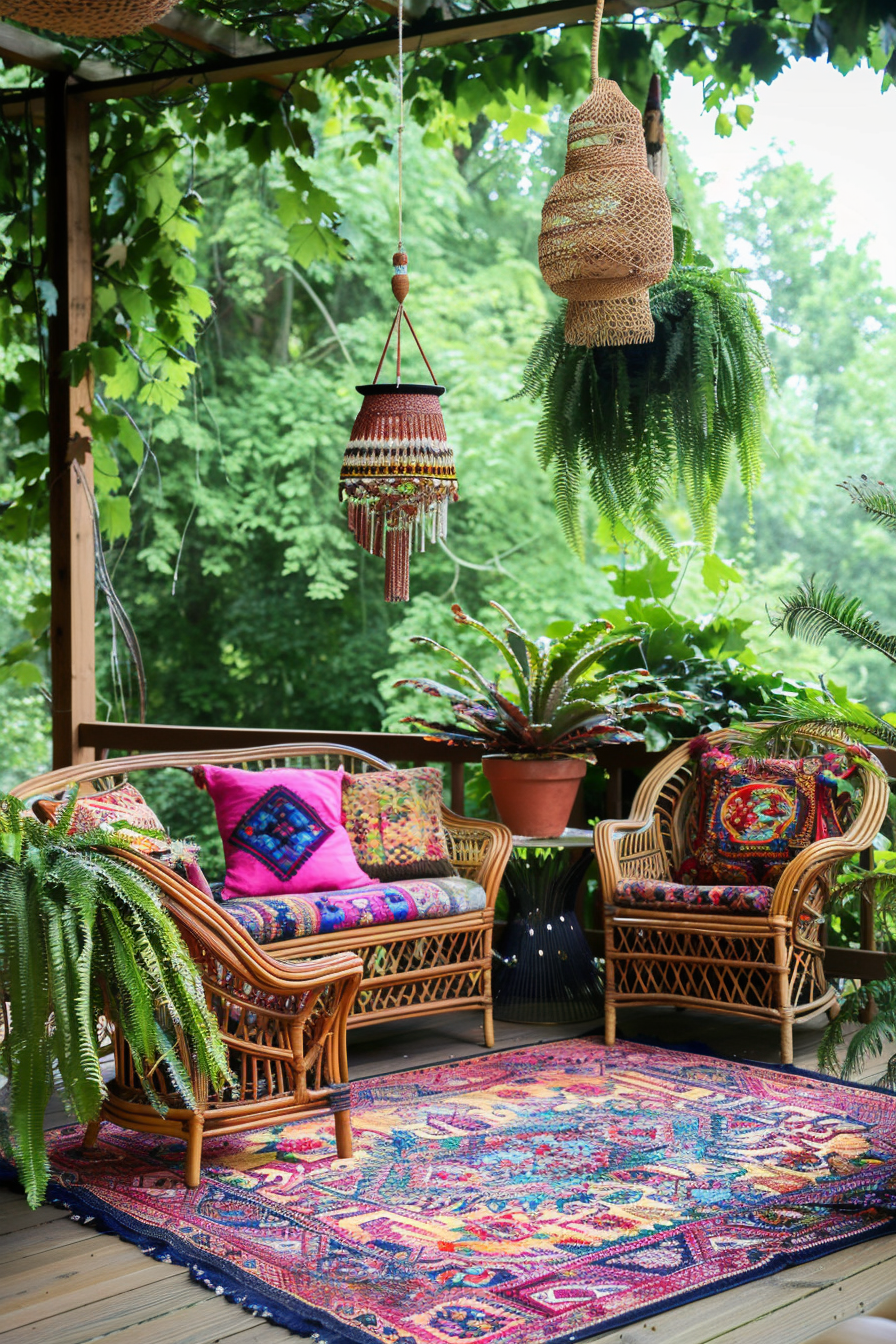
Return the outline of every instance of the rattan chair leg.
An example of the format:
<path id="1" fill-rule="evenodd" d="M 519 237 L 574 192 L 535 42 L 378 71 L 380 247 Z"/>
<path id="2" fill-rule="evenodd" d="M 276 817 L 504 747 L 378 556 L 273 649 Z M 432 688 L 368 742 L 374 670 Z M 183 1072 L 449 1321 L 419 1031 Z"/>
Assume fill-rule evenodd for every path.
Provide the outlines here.
<path id="1" fill-rule="evenodd" d="M 483 1025 L 485 1046 L 490 1049 L 494 1047 L 495 1041 L 493 1009 L 490 1004 L 484 1011 L 484 1018 Z"/>
<path id="2" fill-rule="evenodd" d="M 349 1109 L 334 1112 L 334 1120 L 337 1154 L 339 1158 L 344 1159 L 351 1158 L 353 1154 L 353 1139 L 351 1125 L 351 1114 Z"/>
<path id="3" fill-rule="evenodd" d="M 780 1042 L 781 1060 L 782 1064 L 788 1065 L 793 1063 L 793 1020 L 792 1016 L 782 1017 L 780 1033 Z"/>
<path id="4" fill-rule="evenodd" d="M 190 1116 L 185 1163 L 185 1183 L 187 1188 L 194 1189 L 200 1185 L 201 1178 L 202 1148 L 204 1124 L 204 1117 L 201 1112 L 195 1111 Z"/>
<path id="5" fill-rule="evenodd" d="M 101 1123 L 101 1119 L 99 1118 L 87 1124 L 81 1146 L 85 1149 L 92 1149 L 96 1145 L 98 1138 Z"/>
<path id="6" fill-rule="evenodd" d="M 605 991 L 604 1016 L 605 1014 L 604 1029 L 604 1038 L 606 1046 L 611 1046 L 615 1044 L 616 1040 L 616 1008 L 615 1001 L 607 997 Z"/>

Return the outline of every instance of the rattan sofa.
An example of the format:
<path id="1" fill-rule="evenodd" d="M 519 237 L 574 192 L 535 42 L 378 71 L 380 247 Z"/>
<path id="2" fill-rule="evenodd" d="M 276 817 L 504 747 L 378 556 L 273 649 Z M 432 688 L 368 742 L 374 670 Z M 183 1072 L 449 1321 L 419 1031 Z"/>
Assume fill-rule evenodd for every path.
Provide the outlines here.
<path id="1" fill-rule="evenodd" d="M 485 908 L 442 918 L 347 929 L 343 931 L 291 939 L 259 947 L 247 940 L 265 963 L 284 964 L 324 957 L 358 956 L 363 964 L 363 976 L 348 1018 L 349 1029 L 373 1021 L 394 1020 L 430 1013 L 475 1008 L 482 1010 L 485 1045 L 494 1045 L 491 985 L 492 934 L 495 902 L 511 847 L 511 832 L 500 824 L 458 816 L 443 806 L 442 817 L 451 861 L 459 875 L 475 880 L 486 892 Z M 387 763 L 371 755 L 329 743 L 301 744 L 286 743 L 272 747 L 134 756 L 63 769 L 29 780 L 14 791 L 22 799 L 51 795 L 76 781 L 84 792 L 93 792 L 128 778 L 140 787 L 140 773 L 168 769 L 187 771 L 204 764 L 257 768 L 290 766 L 333 769 L 341 764 L 349 774 L 390 768 Z M 198 890 L 155 863 L 155 877 L 179 920 L 188 912 L 194 923 L 210 918 L 209 901 Z M 227 904 L 215 906 L 212 924 L 217 933 L 224 927 L 234 939 L 238 925 L 227 917 Z"/>
<path id="2" fill-rule="evenodd" d="M 811 843 L 788 863 L 776 884 L 768 914 L 736 914 L 717 909 L 632 908 L 613 901 L 619 883 L 645 879 L 672 882 L 686 854 L 686 822 L 694 796 L 696 762 L 685 745 L 667 754 L 639 785 L 629 819 L 598 821 L 593 835 L 603 894 L 606 968 L 605 1040 L 614 1043 L 618 1007 L 658 1003 L 716 1011 L 776 1022 L 780 1026 L 782 1062 L 793 1063 L 792 1022 L 835 1008 L 837 992 L 826 983 L 821 933 L 833 875 L 843 859 L 872 845 L 886 814 L 889 793 L 887 780 L 860 761 L 861 800 L 844 835 Z M 706 735 L 713 745 L 747 740 L 747 728 L 738 734 L 724 729 Z M 815 734 L 806 746 L 842 747 L 842 742 Z"/>

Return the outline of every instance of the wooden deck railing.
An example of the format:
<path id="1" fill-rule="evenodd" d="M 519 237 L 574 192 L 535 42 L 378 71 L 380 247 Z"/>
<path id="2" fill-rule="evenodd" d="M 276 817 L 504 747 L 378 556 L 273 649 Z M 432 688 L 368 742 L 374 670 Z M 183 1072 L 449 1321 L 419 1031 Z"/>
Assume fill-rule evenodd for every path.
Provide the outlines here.
<path id="1" fill-rule="evenodd" d="M 398 764 L 448 763 L 450 770 L 450 807 L 461 815 L 464 809 L 464 765 L 480 761 L 480 751 L 427 741 L 419 734 L 267 728 L 141 724 L 91 721 L 79 724 L 78 743 L 102 756 L 111 753 L 152 753 L 225 748 L 232 745 L 259 746 L 290 742 L 330 741 L 361 750 Z M 625 816 L 636 778 L 652 766 L 660 757 L 638 745 L 597 747 L 598 765 L 608 772 L 604 808 L 607 817 Z M 874 906 L 867 900 L 862 903 L 860 949 L 830 946 L 826 952 L 826 969 L 831 978 L 847 977 L 868 980 L 882 976 L 891 955 L 875 949 Z M 888 774 L 896 777 L 896 751 L 881 749 L 876 752 Z M 602 931 L 589 930 L 596 948 Z"/>

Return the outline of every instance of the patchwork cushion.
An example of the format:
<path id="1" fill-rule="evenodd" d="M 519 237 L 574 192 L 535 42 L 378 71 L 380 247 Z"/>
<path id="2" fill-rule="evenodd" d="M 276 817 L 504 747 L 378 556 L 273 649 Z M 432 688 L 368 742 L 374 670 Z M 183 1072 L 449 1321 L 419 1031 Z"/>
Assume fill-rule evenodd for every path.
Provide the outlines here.
<path id="1" fill-rule="evenodd" d="M 769 911 L 774 891 L 774 887 L 763 885 L 691 885 L 658 879 L 642 879 L 622 882 L 617 885 L 614 897 L 614 904 L 625 907 L 677 909 L 686 910 L 703 909 L 749 915 L 766 915 Z"/>
<path id="2" fill-rule="evenodd" d="M 268 895 L 228 901 L 227 910 L 258 944 L 265 944 L 353 928 L 433 919 L 485 909 L 486 895 L 482 887 L 470 880 L 458 877 L 431 879 L 418 879 L 400 883 L 370 884 L 364 888 L 312 894 Z"/>
<path id="3" fill-rule="evenodd" d="M 194 780 L 212 796 L 227 867 L 222 900 L 273 894 L 285 895 L 346 890 L 371 884 L 370 879 L 359 867 L 342 820 L 342 767 L 335 771 L 287 768 L 254 770 L 208 765 L 194 769 Z"/>
<path id="4" fill-rule="evenodd" d="M 114 846 L 117 842 L 139 853 L 157 860 L 172 868 L 181 867 L 189 879 L 201 888 L 205 881 L 197 862 L 198 846 L 190 843 L 172 840 L 158 817 L 135 786 L 128 782 L 96 794 L 79 797 L 74 809 L 68 834 L 80 834 L 94 830 L 109 831 L 108 843 Z M 63 805 L 64 799 L 39 799 L 34 803 L 35 811 L 43 820 L 55 823 L 57 815 Z M 161 832 L 158 836 L 144 835 L 141 831 Z"/>
<path id="5" fill-rule="evenodd" d="M 375 771 L 355 776 L 346 774 L 343 779 L 344 820 L 356 859 L 364 872 L 378 881 L 401 880 L 409 878 L 451 876 L 454 872 L 441 819 L 442 777 L 439 768 L 426 767 L 406 770 Z"/>
<path id="6" fill-rule="evenodd" d="M 776 883 L 788 862 L 813 841 L 844 833 L 844 807 L 838 800 L 838 783 L 853 772 L 856 763 L 844 753 L 832 752 L 816 757 L 759 760 L 737 757 L 714 746 L 701 754 L 697 780 L 697 791 L 687 830 L 688 854 L 675 877 L 685 884 L 763 885 Z"/>

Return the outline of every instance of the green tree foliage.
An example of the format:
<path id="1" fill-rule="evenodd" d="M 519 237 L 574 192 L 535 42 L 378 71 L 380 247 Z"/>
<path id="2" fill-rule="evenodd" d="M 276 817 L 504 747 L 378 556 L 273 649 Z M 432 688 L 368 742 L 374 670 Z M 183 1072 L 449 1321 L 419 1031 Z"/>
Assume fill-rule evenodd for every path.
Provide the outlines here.
<path id="1" fill-rule="evenodd" d="M 132 496 L 133 528 L 109 558 L 115 582 L 137 628 L 149 674 L 149 720 L 378 729 L 385 705 L 375 677 L 389 662 L 390 628 L 407 614 L 382 604 L 382 564 L 355 547 L 337 499 L 338 468 L 360 400 L 354 386 L 372 375 L 395 307 L 388 283 L 396 227 L 394 181 L 389 164 L 345 166 L 344 150 L 354 132 L 328 107 L 317 170 L 326 186 L 350 173 L 355 212 L 344 228 L 351 257 L 341 265 L 320 261 L 306 274 L 291 263 L 283 226 L 268 197 L 270 171 L 254 169 L 242 150 L 222 150 L 197 185 L 205 199 L 205 233 L 197 261 L 215 307 L 195 396 L 178 409 L 146 422 L 152 457 Z M 461 167 L 449 150 L 428 151 L 409 133 L 405 235 L 411 258 L 410 311 L 438 376 L 449 388 L 443 404 L 461 475 L 461 503 L 452 507 L 447 550 L 438 547 L 413 561 L 411 609 L 419 629 L 441 630 L 454 596 L 477 614 L 494 595 L 538 622 L 586 615 L 601 581 L 565 549 L 532 445 L 535 416 L 512 398 L 534 330 L 543 321 L 549 299 L 538 274 L 534 248 L 546 172 L 543 162 L 496 135 Z"/>
<path id="2" fill-rule="evenodd" d="M 874 529 L 836 485 L 849 475 L 892 480 L 896 466 L 891 429 L 896 412 L 896 295 L 881 282 L 879 268 L 865 241 L 852 250 L 836 240 L 830 181 L 817 182 L 803 166 L 779 154 L 759 164 L 745 181 L 742 205 L 727 220 L 734 254 L 749 270 L 753 287 L 764 295 L 774 324 L 767 337 L 781 388 L 773 400 L 762 488 L 756 492 L 752 524 L 736 491 L 729 491 L 720 511 L 720 549 L 739 556 L 738 566 L 746 575 L 743 613 L 759 618 L 804 576 L 817 574 L 819 586 L 833 582 L 846 591 L 861 594 L 864 605 L 883 612 L 891 608 L 892 542 L 882 530 Z M 826 649 L 822 659 L 811 646 L 780 633 L 772 639 L 772 655 L 788 671 L 805 675 L 830 674 L 883 713 L 896 708 L 896 692 L 888 665 L 854 644 Z"/>
<path id="3" fill-rule="evenodd" d="M 159 1077 L 190 1106 L 196 1105 L 190 1079 L 179 1057 L 178 1033 L 212 1087 L 226 1086 L 230 1077 L 226 1049 L 207 1007 L 199 973 L 152 883 L 118 857 L 95 848 L 109 845 L 110 834 L 100 830 L 68 835 L 78 791 L 73 790 L 53 823 L 42 824 L 17 798 L 0 797 L 0 1000 L 7 1004 L 0 1061 L 8 1089 L 0 1139 L 8 1155 L 12 1155 L 32 1208 L 42 1202 L 50 1175 L 43 1130 L 43 1116 L 58 1072 L 61 1095 L 77 1121 L 96 1119 L 106 1090 L 98 1049 L 99 1017 L 111 1018 L 125 1036 L 148 1099 L 160 1109 Z"/>

